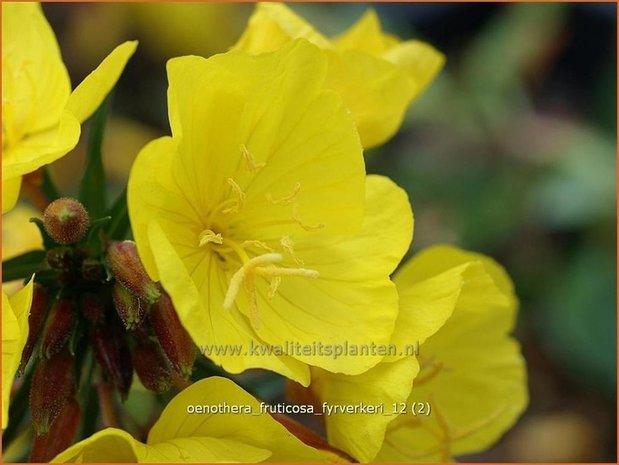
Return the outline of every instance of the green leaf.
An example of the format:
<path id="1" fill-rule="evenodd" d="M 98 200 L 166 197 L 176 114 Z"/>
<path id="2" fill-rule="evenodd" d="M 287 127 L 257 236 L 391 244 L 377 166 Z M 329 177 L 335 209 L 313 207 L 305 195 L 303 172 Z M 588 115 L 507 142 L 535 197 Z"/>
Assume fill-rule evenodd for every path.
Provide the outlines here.
<path id="1" fill-rule="evenodd" d="M 2 277 L 4 282 L 20 279 L 24 279 L 29 277 L 34 273 L 41 270 L 45 266 L 46 252 L 43 250 L 36 250 L 28 252 L 5 261 L 2 264 Z"/>
<path id="2" fill-rule="evenodd" d="M 110 95 L 103 102 L 92 118 L 85 171 L 81 181 L 79 192 L 79 199 L 83 204 L 91 217 L 99 217 L 104 214 L 106 201 L 105 196 L 105 176 L 102 158 L 102 145 L 107 117 L 110 106 Z"/>
<path id="3" fill-rule="evenodd" d="M 111 222 L 105 228 L 109 238 L 115 240 L 121 240 L 125 239 L 130 227 L 127 205 L 127 193 L 125 187 L 112 206 L 108 209 L 107 214 L 112 217 Z"/>
<path id="4" fill-rule="evenodd" d="M 103 250 L 103 239 L 101 233 L 112 218 L 110 216 L 106 216 L 96 220 L 92 222 L 90 227 L 86 242 L 87 246 L 91 251 L 92 253 L 97 254 Z"/>

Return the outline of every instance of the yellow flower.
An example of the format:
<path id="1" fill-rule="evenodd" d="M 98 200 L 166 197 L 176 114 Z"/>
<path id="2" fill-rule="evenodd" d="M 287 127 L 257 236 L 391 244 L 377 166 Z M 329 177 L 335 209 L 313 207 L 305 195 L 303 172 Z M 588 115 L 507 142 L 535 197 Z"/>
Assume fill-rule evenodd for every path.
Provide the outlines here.
<path id="1" fill-rule="evenodd" d="M 127 42 L 117 47 L 72 93 L 70 81 L 54 34 L 44 16 L 38 3 L 2 3 L 2 161 L 3 213 L 12 208 L 17 200 L 22 176 L 58 159 L 75 147 L 80 136 L 80 124 L 91 115 L 114 85 L 128 60 L 135 50 L 136 42 Z"/>
<path id="2" fill-rule="evenodd" d="M 366 181 L 360 143 L 350 116 L 336 93 L 322 89 L 326 73 L 326 59 L 315 46 L 299 39 L 272 53 L 255 56 L 236 51 L 210 58 L 186 57 L 171 60 L 168 65 L 170 118 L 173 136 L 154 140 L 141 151 L 131 172 L 128 189 L 129 214 L 140 256 L 151 278 L 159 280 L 171 296 L 183 324 L 199 347 L 218 350 L 205 354 L 234 374 L 249 368 L 267 368 L 308 385 L 310 364 L 332 371 L 361 373 L 380 361 L 380 355 L 329 357 L 312 349 L 311 345 L 388 343 L 397 314 L 397 292 L 389 277 L 411 242 L 412 216 L 407 202 L 394 205 L 381 201 L 382 192 L 401 191 L 384 178 L 372 177 Z M 301 351 L 289 349 L 289 343 L 310 346 Z M 243 346 L 241 353 L 221 352 Z"/>
<path id="3" fill-rule="evenodd" d="M 33 286 L 33 279 L 15 294 L 9 298 L 3 290 L 2 295 L 2 428 L 5 429 L 8 423 L 8 418 L 9 402 L 12 383 L 20 363 L 22 351 L 28 336 L 28 318 L 30 307 L 32 302 Z"/>
<path id="4" fill-rule="evenodd" d="M 429 45 L 416 40 L 401 41 L 396 37 L 383 32 L 375 12 L 371 9 L 354 25 L 342 35 L 331 40 L 325 37 L 283 4 L 263 3 L 257 6 L 244 33 L 235 48 L 255 54 L 274 50 L 297 38 L 304 38 L 326 51 L 329 61 L 329 70 L 326 85 L 340 94 L 352 113 L 359 131 L 364 147 L 369 148 L 385 142 L 398 130 L 408 106 L 431 82 L 443 66 L 444 56 Z"/>
<path id="5" fill-rule="evenodd" d="M 527 397 L 525 366 L 517 344 L 509 335 L 514 325 L 517 303 L 511 282 L 502 268 L 489 258 L 451 247 L 441 246 L 431 248 L 419 254 L 404 266 L 395 279 L 400 296 L 400 311 L 391 343 L 398 349 L 374 368 L 358 376 L 345 376 L 312 369 L 312 393 L 319 401 L 334 404 L 381 404 L 385 406 L 385 414 L 348 415 L 334 414 L 325 417 L 329 442 L 362 461 L 449 461 L 454 456 L 481 450 L 491 445 L 514 423 L 526 405 Z M 418 357 L 409 355 L 420 344 Z"/>
<path id="6" fill-rule="evenodd" d="M 340 458 L 329 452 L 318 450 L 303 443 L 267 413 L 261 413 L 260 402 L 226 378 L 211 377 L 195 383 L 178 394 L 166 407 L 149 433 L 146 444 L 139 442 L 128 433 L 120 429 L 108 428 L 72 446 L 54 458 L 51 462 L 58 463 L 116 462 L 131 463 L 196 462 L 206 463 L 215 462 L 260 462 L 264 461 L 281 462 L 285 461 L 338 462 Z M 243 413 L 230 413 L 232 408 L 242 409 Z M 254 414 L 247 413 L 250 409 Z"/>

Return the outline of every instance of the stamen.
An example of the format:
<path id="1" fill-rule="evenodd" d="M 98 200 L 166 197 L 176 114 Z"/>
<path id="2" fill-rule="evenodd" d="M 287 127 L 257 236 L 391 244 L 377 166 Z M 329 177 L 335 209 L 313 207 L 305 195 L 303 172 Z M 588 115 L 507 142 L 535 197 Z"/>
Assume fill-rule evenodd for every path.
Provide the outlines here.
<path id="1" fill-rule="evenodd" d="M 231 278 L 229 287 L 225 297 L 223 305 L 225 309 L 230 309 L 240 289 L 241 285 L 250 271 L 257 266 L 264 265 L 271 263 L 282 261 L 283 259 L 282 255 L 277 253 L 268 253 L 251 258 L 238 270 L 235 273 Z"/>
<path id="2" fill-rule="evenodd" d="M 269 300 L 272 300 L 277 292 L 278 289 L 281 283 L 282 279 L 280 276 L 275 276 L 272 281 L 271 281 L 269 290 L 268 295 Z"/>
<path id="3" fill-rule="evenodd" d="M 209 243 L 219 244 L 223 244 L 223 239 L 221 233 L 216 233 L 210 229 L 206 229 L 200 233 L 198 237 L 199 241 L 198 247 L 201 247 Z"/>
<path id="4" fill-rule="evenodd" d="M 302 222 L 299 216 L 298 208 L 297 204 L 294 204 L 292 210 L 292 219 L 301 227 L 305 230 L 309 232 L 315 232 L 323 228 L 324 228 L 325 225 L 321 223 L 316 225 L 308 225 Z"/>
<path id="5" fill-rule="evenodd" d="M 244 144 L 240 144 L 240 149 L 246 163 L 246 167 L 248 171 L 254 173 L 262 168 L 267 165 L 264 162 L 258 163 L 254 158 L 251 153 Z"/>
<path id="6" fill-rule="evenodd" d="M 237 198 L 234 205 L 228 208 L 223 209 L 222 213 L 226 214 L 231 213 L 238 213 L 240 208 L 244 205 L 246 197 L 245 193 L 244 193 L 239 185 L 231 178 L 227 178 L 227 183 L 231 186 L 234 193 L 236 194 Z"/>
<path id="7" fill-rule="evenodd" d="M 280 243 L 285 252 L 291 256 L 297 265 L 304 266 L 304 261 L 297 256 L 294 250 L 294 242 L 289 236 L 285 235 L 280 239 Z"/>
<path id="8" fill-rule="evenodd" d="M 300 182 L 296 182 L 292 192 L 285 196 L 279 198 L 275 198 L 270 194 L 266 194 L 266 197 L 269 202 L 275 205 L 284 206 L 289 205 L 295 202 L 299 193 L 301 186 Z"/>
<path id="9" fill-rule="evenodd" d="M 307 277 L 315 279 L 320 276 L 319 272 L 315 270 L 302 268 L 294 268 L 272 267 L 255 267 L 253 270 L 256 274 L 264 276 L 292 276 Z"/>
<path id="10" fill-rule="evenodd" d="M 251 324 L 255 328 L 259 328 L 259 316 L 257 302 L 257 292 L 255 286 L 255 276 L 259 276 L 272 277 L 268 294 L 269 299 L 273 298 L 281 282 L 282 277 L 291 276 L 315 278 L 319 278 L 319 272 L 315 270 L 300 268 L 287 268 L 275 266 L 274 263 L 283 261 L 283 256 L 278 253 L 268 253 L 251 258 L 245 262 L 234 274 L 230 280 L 230 284 L 223 302 L 223 307 L 228 310 L 232 307 L 242 285 L 247 295 L 249 307 L 248 311 Z"/>
<path id="11" fill-rule="evenodd" d="M 268 252 L 274 252 L 275 250 L 262 241 L 256 240 L 247 240 L 241 243 L 242 246 L 254 246 L 262 249 L 267 251 Z"/>
<path id="12" fill-rule="evenodd" d="M 248 298 L 249 307 L 248 310 L 251 325 L 257 330 L 258 328 L 259 330 L 260 322 L 257 301 L 257 293 L 255 287 L 255 277 L 251 274 L 247 274 L 244 282 L 244 286 L 246 294 Z"/>

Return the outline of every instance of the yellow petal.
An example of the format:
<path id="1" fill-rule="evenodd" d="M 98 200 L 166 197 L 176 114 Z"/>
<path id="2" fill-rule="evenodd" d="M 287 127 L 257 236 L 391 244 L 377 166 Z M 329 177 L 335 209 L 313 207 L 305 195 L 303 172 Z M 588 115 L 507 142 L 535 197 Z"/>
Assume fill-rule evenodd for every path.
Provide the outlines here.
<path id="1" fill-rule="evenodd" d="M 120 76 L 127 62 L 134 52 L 137 46 L 137 41 L 128 41 L 118 46 L 102 61 L 100 65 L 85 78 L 73 91 L 69 97 L 66 108 L 69 111 L 81 122 L 85 120 L 99 107 L 101 103 L 116 83 Z"/>
<path id="2" fill-rule="evenodd" d="M 17 144 L 22 137 L 50 129 L 58 122 L 70 92 L 70 81 L 65 67 L 62 61 L 55 36 L 44 16 L 38 3 L 2 3 L 2 100 L 3 138 L 3 148 Z"/>
<path id="3" fill-rule="evenodd" d="M 372 406 L 382 410 L 365 413 L 332 413 L 325 416 L 328 442 L 363 463 L 372 461 L 381 448 L 388 424 L 394 419 L 402 404 L 406 402 L 411 391 L 413 380 L 420 368 L 414 357 L 408 357 L 391 363 L 381 363 L 362 374 L 353 376 L 331 373 L 318 369 L 312 369 L 312 383 L 311 388 L 319 400 L 333 406 L 357 406 L 361 405 Z"/>
<path id="4" fill-rule="evenodd" d="M 148 441 L 150 445 L 191 437 L 207 437 L 230 440 L 260 449 L 267 450 L 272 453 L 268 460 L 275 462 L 290 461 L 323 461 L 331 455 L 304 444 L 267 413 L 261 413 L 260 404 L 256 399 L 228 379 L 217 377 L 212 377 L 197 382 L 184 390 L 169 403 L 149 433 Z M 214 413 L 188 413 L 188 406 L 215 406 L 223 404 L 230 406 L 248 406 L 254 414 Z"/>
<path id="5" fill-rule="evenodd" d="M 33 285 L 33 279 L 26 286 L 9 298 L 3 290 L 2 295 L 2 429 L 6 428 L 8 421 L 8 416 L 9 402 L 11 387 L 21 359 L 21 353 L 28 337 L 28 317 L 32 301 Z"/>
<path id="6" fill-rule="evenodd" d="M 3 179 L 12 178 L 29 173 L 60 158 L 74 148 L 78 141 L 80 133 L 80 125 L 78 120 L 66 110 L 62 115 L 59 123 L 50 129 L 33 134 L 20 140 L 18 144 L 8 147 L 3 153 L 2 169 Z"/>
<path id="7" fill-rule="evenodd" d="M 415 90 L 415 96 L 420 94 L 432 81 L 438 74 L 444 65 L 445 61 L 445 56 L 427 43 L 415 40 L 412 40 L 399 43 L 386 50 L 382 55 L 384 59 L 398 66 L 414 84 Z"/>
<path id="8" fill-rule="evenodd" d="M 276 50 L 290 41 L 295 39 L 302 38 L 307 40 L 322 48 L 330 48 L 329 41 L 302 18 L 285 5 L 278 3 L 259 3 L 256 7 L 243 34 L 234 48 L 243 50 L 252 54 L 267 52 Z"/>
<path id="9" fill-rule="evenodd" d="M 296 278 L 284 278 L 275 296 L 269 300 L 267 280 L 257 280 L 259 320 L 265 322 L 256 329 L 259 336 L 268 343 L 281 347 L 292 341 L 310 346 L 317 341 L 330 346 L 331 354 L 320 354 L 315 350 L 296 356 L 300 361 L 332 371 L 358 375 L 373 366 L 386 354 L 367 353 L 369 344 L 385 344 L 389 342 L 397 312 L 398 300 L 395 288 L 389 277 L 408 248 L 412 237 L 412 214 L 406 193 L 387 178 L 380 176 L 368 176 L 366 183 L 366 212 L 362 232 L 353 236 L 299 239 L 296 245 L 296 255 L 320 274 L 318 279 Z M 343 348 L 346 344 L 360 348 L 365 346 L 366 354 L 335 354 L 336 346 Z"/>
<path id="10" fill-rule="evenodd" d="M 289 357 L 272 353 L 248 355 L 251 346 L 262 346 L 261 342 L 247 322 L 236 310 L 229 311 L 224 309 L 222 305 L 228 282 L 219 269 L 217 257 L 213 254 L 204 259 L 197 257 L 196 265 L 192 267 L 195 278 L 191 276 L 160 226 L 155 222 L 151 222 L 148 229 L 149 245 L 156 251 L 155 258 L 161 279 L 171 296 L 180 319 L 194 341 L 206 356 L 224 367 L 228 372 L 239 373 L 250 368 L 263 368 L 272 370 L 307 386 L 309 382 L 309 369 L 301 363 Z M 196 286 L 197 278 L 202 285 L 199 290 Z"/>
<path id="11" fill-rule="evenodd" d="M 64 451 L 51 460 L 52 463 L 136 463 L 141 455 L 145 454 L 145 446 L 136 440 L 128 433 L 122 430 L 114 428 L 107 428 L 75 444 Z"/>
<path id="12" fill-rule="evenodd" d="M 261 462 L 272 456 L 270 451 L 245 444 L 238 441 L 225 438 L 216 438 L 196 436 L 192 437 L 181 437 L 147 446 L 137 460 L 141 463 L 181 463 L 185 462 L 196 463 L 220 463 L 225 462 L 252 463 Z"/>
<path id="13" fill-rule="evenodd" d="M 409 402 L 429 403 L 431 410 L 430 416 L 401 416 L 389 425 L 384 445 L 377 459 L 383 461 L 446 461 L 457 455 L 483 450 L 499 438 L 516 420 L 527 404 L 526 371 L 518 345 L 509 335 L 513 325 L 516 302 L 511 283 L 503 270 L 489 258 L 443 245 L 426 250 L 406 264 L 396 278 L 403 308 L 416 315 L 417 321 L 426 321 L 426 328 L 422 331 L 428 339 L 421 345 L 419 358 L 421 369 L 415 381 Z M 456 289 L 460 279 L 461 287 L 453 311 L 441 327 L 440 322 L 448 312 L 446 298 L 439 288 L 441 281 L 446 288 Z M 425 302 L 420 297 L 424 289 L 429 293 L 434 289 L 437 303 L 433 305 L 428 293 Z M 433 307 L 437 309 L 438 317 L 431 314 Z M 415 298 L 419 303 L 406 302 Z M 416 292 L 407 292 L 415 287 Z"/>
<path id="14" fill-rule="evenodd" d="M 406 110 L 414 98 L 421 93 L 438 72 L 444 63 L 444 56 L 429 45 L 418 41 L 400 42 L 396 37 L 382 32 L 378 18 L 373 10 L 369 10 L 360 20 L 341 36 L 329 40 L 314 30 L 312 26 L 283 4 L 268 3 L 257 6 L 243 35 L 235 47 L 253 54 L 275 50 L 296 38 L 305 38 L 325 51 L 329 58 L 329 68 L 326 86 L 339 94 L 352 113 L 364 147 L 369 148 L 383 143 L 395 133 L 400 126 Z"/>
<path id="15" fill-rule="evenodd" d="M 382 32 L 380 21 L 374 9 L 368 9 L 364 15 L 352 26 L 340 36 L 333 38 L 332 43 L 341 50 L 355 50 L 365 52 L 375 56 L 380 56 L 386 49 L 399 41 L 395 38 Z"/>
<path id="16" fill-rule="evenodd" d="M 2 214 L 6 213 L 14 207 L 18 199 L 22 180 L 21 175 L 17 177 L 3 180 L 2 185 Z"/>
<path id="17" fill-rule="evenodd" d="M 338 233 L 351 232 L 359 228 L 362 216 L 364 167 L 361 149 L 352 119 L 337 96 L 321 89 L 326 71 L 325 57 L 316 48 L 300 39 L 275 52 L 254 57 L 238 52 L 215 56 L 207 60 L 196 57 L 187 57 L 171 60 L 168 65 L 170 118 L 173 136 L 182 136 L 178 146 L 179 158 L 172 169 L 177 181 L 196 204 L 195 209 L 206 216 L 205 208 L 218 204 L 230 195 L 229 179 L 233 179 L 246 195 L 245 208 L 231 223 L 236 230 L 251 231 L 251 239 L 268 240 L 293 232 L 298 235 L 307 233 L 301 225 L 294 225 L 292 206 L 278 207 L 268 200 L 285 196 L 300 185 L 296 215 L 307 225 L 324 224 L 321 233 Z M 264 168 L 257 171 L 247 170 L 244 150 Z"/>

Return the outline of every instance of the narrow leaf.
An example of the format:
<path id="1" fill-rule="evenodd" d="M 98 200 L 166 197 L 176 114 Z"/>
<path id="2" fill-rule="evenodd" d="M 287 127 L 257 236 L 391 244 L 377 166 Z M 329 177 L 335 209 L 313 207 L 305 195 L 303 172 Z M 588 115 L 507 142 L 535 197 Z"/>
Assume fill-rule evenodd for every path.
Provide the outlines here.
<path id="1" fill-rule="evenodd" d="M 4 282 L 20 279 L 24 279 L 31 276 L 34 273 L 41 270 L 45 265 L 46 252 L 42 250 L 36 250 L 28 252 L 5 261 L 2 264 L 2 278 Z"/>
<path id="2" fill-rule="evenodd" d="M 113 240 L 121 240 L 125 239 L 130 227 L 127 205 L 127 193 L 125 188 L 117 198 L 112 206 L 108 209 L 107 214 L 113 218 L 106 227 L 106 231 L 109 238 Z"/>
<path id="3" fill-rule="evenodd" d="M 86 208 L 91 217 L 98 217 L 102 216 L 105 210 L 105 176 L 102 158 L 102 145 L 107 117 L 110 106 L 110 95 L 103 102 L 92 118 L 87 154 L 86 166 L 84 174 L 81 181 L 79 193 L 79 198 Z"/>

